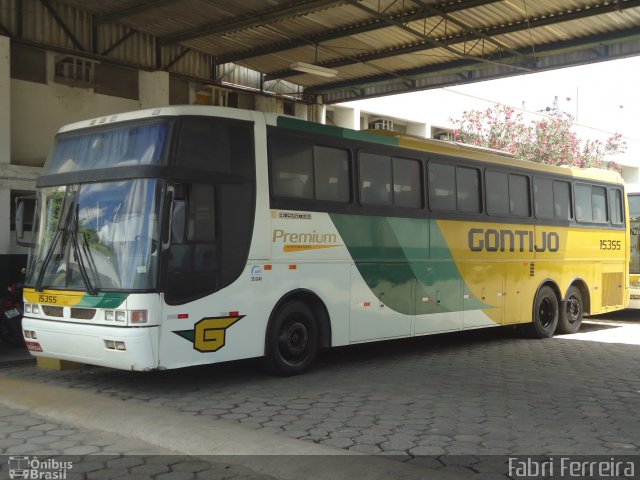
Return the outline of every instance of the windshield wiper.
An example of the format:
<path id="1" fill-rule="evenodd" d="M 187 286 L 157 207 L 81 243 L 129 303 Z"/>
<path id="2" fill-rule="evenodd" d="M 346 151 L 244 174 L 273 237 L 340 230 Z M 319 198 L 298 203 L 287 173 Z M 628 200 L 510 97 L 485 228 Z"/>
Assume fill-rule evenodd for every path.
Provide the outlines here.
<path id="1" fill-rule="evenodd" d="M 78 217 L 78 211 L 79 207 L 76 201 L 74 212 L 73 228 L 68 229 L 71 236 L 72 244 L 79 268 L 83 281 L 84 282 L 88 293 L 93 296 L 97 295 L 97 291 L 92 285 L 87 271 L 77 237 Z M 91 252 L 88 252 L 89 261 L 92 262 Z"/>
<path id="2" fill-rule="evenodd" d="M 48 265 L 53 257 L 53 253 L 65 230 L 67 230 L 69 221 L 69 213 L 71 206 L 74 202 L 67 203 L 68 192 L 65 192 L 63 203 L 60 208 L 60 216 L 57 229 L 43 261 L 36 281 L 35 290 L 41 293 L 42 289 L 42 284 Z"/>

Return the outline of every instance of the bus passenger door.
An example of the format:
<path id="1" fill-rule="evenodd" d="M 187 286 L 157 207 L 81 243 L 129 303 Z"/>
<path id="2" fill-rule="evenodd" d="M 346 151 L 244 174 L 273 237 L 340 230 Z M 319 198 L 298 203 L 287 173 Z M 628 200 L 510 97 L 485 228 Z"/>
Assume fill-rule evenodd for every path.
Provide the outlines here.
<path id="1" fill-rule="evenodd" d="M 411 300 L 415 281 L 408 274 L 408 264 L 372 263 L 352 264 L 351 279 L 351 304 L 350 327 L 350 341 L 354 342 L 411 336 L 412 318 L 413 318 Z"/>
<path id="2" fill-rule="evenodd" d="M 495 325 L 504 323 L 505 273 L 505 265 L 501 263 L 465 263 L 463 267 L 463 302 L 464 306 L 463 329 Z"/>

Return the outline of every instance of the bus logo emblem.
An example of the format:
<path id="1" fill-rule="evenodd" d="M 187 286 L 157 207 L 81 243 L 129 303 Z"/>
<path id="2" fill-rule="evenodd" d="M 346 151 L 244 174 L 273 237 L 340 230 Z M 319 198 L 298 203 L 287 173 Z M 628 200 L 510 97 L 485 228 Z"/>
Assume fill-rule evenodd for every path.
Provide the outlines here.
<path id="1" fill-rule="evenodd" d="M 218 317 L 206 317 L 194 324 L 194 329 L 177 331 L 172 332 L 193 343 L 193 348 L 201 353 L 216 352 L 225 346 L 226 334 L 226 330 L 245 316 Z"/>

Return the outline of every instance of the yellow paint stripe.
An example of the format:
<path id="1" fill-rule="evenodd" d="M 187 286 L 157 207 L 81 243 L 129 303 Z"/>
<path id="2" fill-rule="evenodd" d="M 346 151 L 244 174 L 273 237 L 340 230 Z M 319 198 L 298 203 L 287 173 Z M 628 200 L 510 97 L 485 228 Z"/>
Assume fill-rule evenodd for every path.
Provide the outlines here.
<path id="1" fill-rule="evenodd" d="M 283 250 L 285 252 L 296 252 L 314 250 L 322 249 L 335 248 L 343 245 L 294 245 L 288 244 L 290 245 L 284 245 Z"/>
<path id="2" fill-rule="evenodd" d="M 84 292 L 65 291 L 55 290 L 44 290 L 40 292 L 36 292 L 35 289 L 25 288 L 24 291 L 24 297 L 27 302 L 49 305 L 66 306 L 75 306 L 82 300 L 85 294 Z"/>

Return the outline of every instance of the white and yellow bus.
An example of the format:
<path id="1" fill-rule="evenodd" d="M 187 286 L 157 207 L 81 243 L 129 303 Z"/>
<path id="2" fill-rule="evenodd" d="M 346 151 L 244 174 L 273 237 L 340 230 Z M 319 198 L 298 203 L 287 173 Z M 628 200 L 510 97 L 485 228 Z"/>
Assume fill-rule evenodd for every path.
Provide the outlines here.
<path id="1" fill-rule="evenodd" d="M 640 309 L 640 184 L 627 184 L 626 189 L 628 201 L 630 233 L 630 262 L 629 273 L 630 299 L 628 307 L 635 309 Z"/>
<path id="2" fill-rule="evenodd" d="M 596 314 L 626 307 L 629 257 L 627 212 L 623 182 L 617 173 L 532 164 L 492 151 L 389 133 L 359 132 L 266 113 L 201 106 L 179 106 L 115 115 L 62 127 L 38 183 L 36 219 L 26 282 L 23 328 L 27 344 L 34 355 L 131 370 L 167 369 L 262 356 L 270 370 L 287 376 L 309 369 L 320 348 L 501 325 L 520 325 L 540 339 L 578 330 L 584 314 Z"/>

